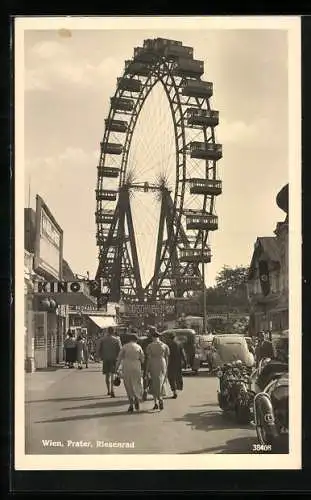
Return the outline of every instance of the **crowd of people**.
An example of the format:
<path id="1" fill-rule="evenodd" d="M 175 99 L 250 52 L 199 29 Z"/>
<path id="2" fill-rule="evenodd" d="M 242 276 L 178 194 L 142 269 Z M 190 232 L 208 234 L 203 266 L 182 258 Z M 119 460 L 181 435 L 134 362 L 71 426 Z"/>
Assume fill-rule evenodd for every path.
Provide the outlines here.
<path id="1" fill-rule="evenodd" d="M 161 335 L 155 327 L 150 327 L 147 337 L 143 341 L 139 342 L 136 330 L 132 329 L 128 336 L 128 341 L 122 346 L 120 338 L 112 327 L 110 327 L 97 339 L 87 339 L 87 334 L 79 333 L 76 337 L 74 332 L 69 330 L 64 345 L 65 361 L 67 368 L 72 368 L 76 365 L 78 369 L 82 369 L 84 364 L 87 369 L 89 359 L 102 362 L 102 372 L 105 377 L 107 395 L 113 398 L 116 397 L 115 392 L 116 387 L 120 385 L 122 379 L 129 402 L 128 412 L 140 409 L 141 402 L 146 401 L 150 393 L 153 398 L 153 410 L 160 410 L 164 408 L 163 398 L 171 391 L 173 400 L 177 398 L 177 392 L 183 390 L 182 368 L 185 362 L 185 354 L 181 345 L 176 340 L 173 333 L 165 341 L 161 341 Z"/>
<path id="2" fill-rule="evenodd" d="M 153 396 L 154 410 L 165 408 L 163 398 L 167 395 L 169 386 L 175 400 L 177 397 L 177 392 L 183 389 L 182 369 L 184 358 L 182 347 L 175 341 L 173 333 L 170 339 L 165 342 L 161 341 L 160 334 L 155 327 L 151 327 L 147 336 L 141 346 L 138 342 L 138 337 L 136 332 L 133 328 L 128 337 L 128 342 L 122 346 L 120 339 L 115 333 L 111 326 L 106 334 L 101 338 L 98 344 L 97 357 L 102 360 L 102 370 L 106 380 L 107 392 L 110 397 L 115 397 L 115 388 L 122 379 L 129 402 L 128 412 L 140 409 L 140 403 L 147 400 L 148 392 Z"/>
<path id="3" fill-rule="evenodd" d="M 257 336 L 252 339 L 252 345 L 248 346 L 255 358 L 256 364 L 258 366 L 261 360 L 268 359 L 277 359 L 280 361 L 285 363 L 288 362 L 288 339 L 286 335 L 283 336 L 279 339 L 273 341 L 271 332 L 260 331 Z"/>
<path id="4" fill-rule="evenodd" d="M 171 391 L 173 400 L 177 398 L 178 392 L 183 390 L 183 382 L 182 369 L 186 362 L 186 356 L 182 345 L 177 341 L 173 332 L 162 341 L 161 335 L 155 327 L 150 327 L 147 336 L 140 340 L 135 329 L 132 329 L 128 335 L 127 342 L 123 345 L 114 328 L 109 327 L 106 333 L 102 332 L 96 339 L 88 339 L 86 334 L 80 333 L 76 336 L 70 330 L 64 344 L 66 366 L 72 369 L 76 363 L 78 369 L 82 369 L 84 364 L 87 369 L 89 359 L 97 362 L 102 361 L 102 372 L 105 377 L 108 396 L 114 398 L 116 388 L 123 382 L 129 402 L 128 412 L 140 409 L 140 404 L 147 400 L 149 393 L 153 398 L 153 410 L 164 409 L 164 398 Z M 256 340 L 249 348 L 253 354 L 257 365 L 261 359 L 274 358 L 272 340 L 261 331 Z"/>
<path id="5" fill-rule="evenodd" d="M 86 334 L 81 333 L 76 336 L 73 331 L 69 330 L 67 333 L 67 337 L 64 342 L 64 346 L 65 364 L 68 368 L 74 368 L 74 364 L 77 363 L 78 369 L 82 369 L 84 363 L 86 368 L 88 368 L 89 352 L 88 343 Z"/>

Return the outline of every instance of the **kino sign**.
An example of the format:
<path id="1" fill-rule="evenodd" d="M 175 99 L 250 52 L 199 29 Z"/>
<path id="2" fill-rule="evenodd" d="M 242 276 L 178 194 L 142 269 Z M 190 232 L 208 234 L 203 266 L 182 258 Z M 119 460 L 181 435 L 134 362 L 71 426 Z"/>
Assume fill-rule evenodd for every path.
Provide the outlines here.
<path id="1" fill-rule="evenodd" d="M 106 291 L 101 280 L 100 282 L 90 280 L 88 281 L 75 281 L 71 282 L 65 281 L 49 281 L 39 282 L 35 283 L 35 292 L 44 294 L 55 293 L 80 293 L 85 291 L 85 286 L 87 285 L 92 293 L 97 292 L 105 295 Z"/>

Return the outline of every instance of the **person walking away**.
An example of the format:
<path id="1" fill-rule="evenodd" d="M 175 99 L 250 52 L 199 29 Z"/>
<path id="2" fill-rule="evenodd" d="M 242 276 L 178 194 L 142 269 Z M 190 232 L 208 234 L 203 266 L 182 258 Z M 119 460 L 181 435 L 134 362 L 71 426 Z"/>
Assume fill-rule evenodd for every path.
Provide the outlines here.
<path id="1" fill-rule="evenodd" d="M 148 346 L 153 340 L 150 329 L 147 333 L 147 337 L 143 341 L 141 346 L 143 351 L 145 360 L 143 364 L 143 401 L 146 401 L 148 396 L 149 378 L 148 374 L 146 371 L 147 360 L 147 356 L 146 351 Z"/>
<path id="2" fill-rule="evenodd" d="M 147 356 L 146 373 L 150 373 L 151 381 L 151 390 L 154 400 L 154 410 L 158 409 L 163 410 L 163 387 L 167 377 L 167 370 L 169 354 L 170 354 L 169 347 L 159 339 L 159 334 L 155 328 L 151 329 L 152 342 L 147 347 L 146 352 Z"/>
<path id="3" fill-rule="evenodd" d="M 89 352 L 89 345 L 86 332 L 82 335 L 83 343 L 83 355 L 85 366 L 85 368 L 88 368 Z"/>
<path id="4" fill-rule="evenodd" d="M 263 332 L 259 332 L 258 339 L 259 339 L 258 344 L 256 348 L 256 358 L 257 366 L 261 360 L 264 359 L 268 358 L 272 359 L 274 357 L 274 353 L 273 346 L 272 342 L 266 339 L 265 337 L 265 333 L 262 331 Z"/>
<path id="5" fill-rule="evenodd" d="M 172 392 L 173 392 L 173 399 L 177 399 L 177 391 L 183 391 L 183 385 L 182 368 L 186 363 L 185 355 L 181 344 L 176 341 L 175 333 L 171 332 L 169 337 L 166 343 L 169 348 L 170 354 L 169 354 L 167 371 L 169 384 Z"/>
<path id="6" fill-rule="evenodd" d="M 116 336 L 112 327 L 108 327 L 107 335 L 105 335 L 99 340 L 98 347 L 97 357 L 102 360 L 102 371 L 105 376 L 106 385 L 107 387 L 108 395 L 114 398 L 115 396 L 113 382 L 113 378 L 116 371 L 116 365 L 117 359 L 121 349 L 121 343 L 120 339 Z"/>
<path id="7" fill-rule="evenodd" d="M 74 334 L 70 329 L 67 334 L 68 335 L 64 342 L 65 360 L 65 361 L 69 368 L 73 368 L 74 364 L 76 360 L 76 349 L 77 351 L 76 341 L 74 337 Z"/>
<path id="8" fill-rule="evenodd" d="M 63 343 L 63 358 L 65 363 L 65 367 L 68 368 L 69 368 L 69 361 L 67 359 L 66 347 L 67 343 L 67 339 L 71 338 L 70 337 L 70 330 L 68 330 L 66 334 L 66 337 Z"/>
<path id="9" fill-rule="evenodd" d="M 96 336 L 93 340 L 93 354 L 94 362 L 96 363 L 100 362 L 100 359 L 98 357 L 99 347 L 102 336 L 101 332 L 100 334 L 96 334 Z"/>
<path id="10" fill-rule="evenodd" d="M 83 368 L 82 364 L 84 360 L 85 361 L 84 357 L 85 347 L 85 343 L 83 338 L 81 334 L 79 334 L 77 338 L 76 345 L 77 354 L 76 356 L 78 365 L 78 369 L 82 369 Z"/>
<path id="11" fill-rule="evenodd" d="M 124 385 L 129 401 L 129 405 L 128 412 L 131 413 L 134 411 L 134 407 L 138 411 L 140 407 L 140 401 L 142 400 L 143 394 L 142 368 L 144 361 L 144 354 L 142 348 L 137 342 L 138 338 L 135 332 L 131 331 L 129 341 L 121 349 L 118 356 L 116 367 L 116 371 L 120 370 L 120 366 L 122 363 L 122 369 Z"/>

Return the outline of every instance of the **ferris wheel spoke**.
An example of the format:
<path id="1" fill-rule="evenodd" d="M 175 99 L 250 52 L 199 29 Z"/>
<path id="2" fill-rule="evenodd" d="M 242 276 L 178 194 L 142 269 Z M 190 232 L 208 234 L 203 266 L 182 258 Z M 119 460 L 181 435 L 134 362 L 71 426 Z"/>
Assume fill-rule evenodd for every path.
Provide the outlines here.
<path id="1" fill-rule="evenodd" d="M 166 136 L 163 132 L 168 130 L 168 126 L 172 127 L 172 120 L 168 113 L 169 109 L 165 109 L 165 113 L 162 111 L 165 107 L 161 104 L 161 100 L 156 99 L 157 103 L 154 121 L 152 120 L 148 119 L 146 128 L 140 137 L 145 136 L 144 137 L 148 142 L 148 152 L 140 169 L 137 169 L 137 175 L 143 177 L 147 175 L 151 172 L 155 172 L 155 176 L 163 173 L 164 167 L 167 163 L 166 154 L 165 154 L 168 147 L 168 142 L 172 144 L 172 134 L 168 133 Z M 171 150 L 171 157 L 175 156 L 175 152 Z M 163 91 L 165 99 L 168 99 Z M 155 94 L 158 98 L 159 93 Z M 167 139 L 168 136 L 169 142 Z"/>
<path id="2" fill-rule="evenodd" d="M 165 154 L 165 147 L 167 144 L 167 138 L 171 136 L 173 123 L 171 118 L 170 113 L 169 107 L 167 102 L 167 98 L 164 91 L 159 86 L 159 90 L 154 97 L 154 104 L 157 108 L 158 121 L 154 124 L 152 128 L 152 132 L 154 135 L 154 139 L 150 145 L 152 144 L 152 149 L 150 149 L 150 155 L 152 159 L 159 157 L 158 151 L 161 150 L 161 154 L 160 157 L 163 163 L 163 157 Z"/>
<path id="3" fill-rule="evenodd" d="M 150 277 L 153 269 L 153 259 L 154 255 L 153 248 L 157 224 L 157 211 L 156 202 L 150 203 L 150 197 L 149 199 L 149 203 L 144 202 L 144 198 L 146 195 L 140 193 L 140 196 L 134 196 L 132 200 L 134 220 L 134 225 L 138 243 L 137 244 L 139 259 L 141 266 L 142 277 L 144 286 Z M 144 214 L 143 220 L 138 216 Z"/>

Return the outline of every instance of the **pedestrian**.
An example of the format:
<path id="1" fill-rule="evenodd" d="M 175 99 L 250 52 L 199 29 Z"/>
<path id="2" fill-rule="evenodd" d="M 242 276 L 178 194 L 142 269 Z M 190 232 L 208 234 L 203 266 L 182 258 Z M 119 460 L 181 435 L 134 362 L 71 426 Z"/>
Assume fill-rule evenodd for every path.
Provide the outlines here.
<path id="1" fill-rule="evenodd" d="M 82 335 L 83 343 L 83 355 L 85 366 L 85 368 L 88 368 L 89 352 L 89 343 L 87 337 L 87 333 L 85 333 Z"/>
<path id="2" fill-rule="evenodd" d="M 82 369 L 83 368 L 82 364 L 84 360 L 84 350 L 85 352 L 84 344 L 84 340 L 82 336 L 82 334 L 79 334 L 76 341 L 76 351 L 77 349 L 76 356 L 78 365 L 78 369 Z"/>
<path id="3" fill-rule="evenodd" d="M 174 332 L 170 332 L 169 336 L 166 342 L 170 352 L 168 360 L 168 367 L 167 371 L 169 384 L 172 392 L 173 392 L 173 399 L 177 399 L 177 391 L 183 391 L 183 385 L 182 368 L 186 363 L 186 359 L 184 351 L 181 344 L 177 342 Z"/>
<path id="4" fill-rule="evenodd" d="M 99 347 L 101 336 L 101 334 L 96 334 L 96 336 L 93 340 L 93 358 L 95 363 L 100 362 L 100 360 L 98 357 Z"/>
<path id="5" fill-rule="evenodd" d="M 64 342 L 65 360 L 66 363 L 69 368 L 73 368 L 75 363 L 76 359 L 77 350 L 76 341 L 74 337 L 74 333 L 70 330 L 68 330 L 67 335 L 67 337 Z"/>
<path id="6" fill-rule="evenodd" d="M 147 362 L 147 356 L 146 351 L 148 346 L 153 340 L 150 329 L 148 330 L 146 338 L 142 340 L 141 345 L 144 355 L 145 359 L 143 365 L 143 401 L 146 401 L 148 396 L 148 390 L 150 383 L 149 375 L 146 370 Z"/>
<path id="7" fill-rule="evenodd" d="M 163 390 L 167 377 L 167 372 L 168 360 L 170 352 L 168 346 L 159 339 L 159 334 L 153 326 L 151 329 L 152 342 L 147 347 L 146 352 L 147 356 L 146 373 L 150 373 L 151 381 L 151 390 L 154 400 L 154 405 L 153 410 L 158 409 L 162 410 L 164 406 L 163 403 Z"/>
<path id="8" fill-rule="evenodd" d="M 102 360 L 102 372 L 105 376 L 106 385 L 107 387 L 108 395 L 114 398 L 115 396 L 113 382 L 113 378 L 116 371 L 116 364 L 118 356 L 122 346 L 119 337 L 116 336 L 113 327 L 108 327 L 107 334 L 101 337 L 98 343 L 97 357 Z"/>
<path id="9" fill-rule="evenodd" d="M 271 341 L 266 339 L 266 337 L 264 331 L 260 331 L 258 335 L 258 343 L 256 349 L 256 358 L 257 366 L 262 359 L 267 359 L 267 358 L 271 359 L 275 356 L 274 355 L 273 345 Z"/>
<path id="10" fill-rule="evenodd" d="M 138 338 L 135 331 L 132 331 L 128 342 L 124 344 L 119 353 L 116 368 L 117 373 L 122 363 L 122 374 L 125 388 L 129 402 L 128 412 L 131 413 L 134 411 L 134 407 L 138 411 L 140 407 L 140 402 L 143 396 L 143 389 L 142 368 L 144 361 L 144 354 L 142 348 L 137 342 Z"/>

